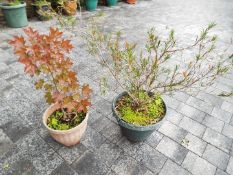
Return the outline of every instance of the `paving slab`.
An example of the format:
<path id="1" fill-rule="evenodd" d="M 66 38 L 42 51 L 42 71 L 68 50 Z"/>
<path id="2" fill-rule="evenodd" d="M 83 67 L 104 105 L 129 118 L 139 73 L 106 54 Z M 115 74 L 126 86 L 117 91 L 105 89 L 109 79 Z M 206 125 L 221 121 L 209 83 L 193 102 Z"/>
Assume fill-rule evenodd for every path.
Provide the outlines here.
<path id="1" fill-rule="evenodd" d="M 228 154 L 213 146 L 208 144 L 204 153 L 203 154 L 203 158 L 204 158 L 217 167 L 225 171 L 227 167 L 229 161 L 229 157 L 230 157 Z"/>
<path id="2" fill-rule="evenodd" d="M 233 157 L 231 157 L 228 164 L 226 172 L 230 174 L 231 175 L 233 174 Z"/>
<path id="3" fill-rule="evenodd" d="M 206 142 L 199 138 L 189 133 L 188 133 L 186 137 L 183 139 L 181 144 L 188 149 L 193 152 L 200 156 L 202 156 L 203 153 L 206 148 L 207 144 Z"/>
<path id="4" fill-rule="evenodd" d="M 180 123 L 179 126 L 191 133 L 196 136 L 201 137 L 202 137 L 202 136 L 204 133 L 206 129 L 206 127 L 198 122 L 187 117 L 183 117 L 183 118 Z"/>
<path id="5" fill-rule="evenodd" d="M 184 139 L 188 132 L 182 128 L 175 125 L 168 121 L 164 121 L 162 125 L 160 127 L 158 131 L 163 134 L 171 138 L 179 143 Z"/>
<path id="6" fill-rule="evenodd" d="M 229 138 L 211 129 L 207 128 L 207 129 L 203 137 L 203 141 L 204 140 L 209 143 L 217 147 L 218 148 L 219 148 L 227 153 L 229 153 L 230 152 L 232 143 L 232 139 Z"/>
<path id="7" fill-rule="evenodd" d="M 163 168 L 159 174 L 160 175 L 172 175 L 176 174 L 179 175 L 177 174 L 182 175 L 190 175 L 192 174 L 180 166 L 170 160 L 167 160 L 166 164 L 163 167 Z"/>
<path id="8" fill-rule="evenodd" d="M 202 120 L 202 124 L 203 124 L 208 127 L 220 133 L 221 133 L 222 130 L 224 126 L 224 122 L 220 120 L 215 117 L 209 116 L 211 115 L 206 115 L 203 121 Z"/>
<path id="9" fill-rule="evenodd" d="M 204 159 L 201 158 L 193 153 L 189 152 L 186 157 L 183 163 L 182 162 L 182 166 L 194 175 L 214 175 L 216 171 L 216 167 L 208 162 Z"/>
<path id="10" fill-rule="evenodd" d="M 157 150 L 165 155 L 177 163 L 180 164 L 182 163 L 188 152 L 188 150 L 184 147 L 180 145 L 174 141 L 166 137 L 164 137 L 157 146 L 156 148 Z"/>
<path id="11" fill-rule="evenodd" d="M 116 161 L 112 167 L 112 170 L 118 175 L 136 175 L 145 174 L 150 171 L 144 166 L 138 162 L 134 159 L 124 154 L 122 154 Z"/>
<path id="12" fill-rule="evenodd" d="M 65 147 L 54 140 L 43 126 L 41 120 L 43 113 L 48 106 L 43 99 L 43 92 L 34 90 L 34 79 L 24 73 L 24 66 L 17 61 L 17 57 L 13 53 L 13 49 L 7 42 L 15 35 L 23 34 L 22 28 L 15 29 L 11 28 L 1 28 L 0 36 L 1 40 L 0 45 L 0 145 L 0 174 L 43 174 L 92 175 L 96 174 L 113 175 L 150 175 L 159 174 L 226 175 L 233 175 L 233 140 L 232 136 L 233 116 L 233 97 L 221 97 L 217 95 L 223 91 L 233 91 L 233 70 L 222 78 L 217 79 L 216 85 L 192 93 L 176 92 L 171 96 L 164 96 L 167 106 L 167 114 L 161 123 L 161 127 L 152 134 L 145 142 L 137 143 L 130 142 L 123 136 L 115 118 L 113 117 L 111 108 L 112 100 L 119 93 L 123 91 L 102 67 L 98 63 L 94 57 L 87 53 L 85 44 L 80 36 L 80 20 L 72 30 L 64 29 L 65 38 L 72 38 L 75 47 L 73 53 L 69 55 L 74 63 L 74 69 L 78 76 L 81 83 L 89 83 L 93 90 L 92 101 L 87 130 L 81 141 L 81 144 L 70 148 Z M 87 12 L 83 9 L 83 23 L 91 16 L 103 12 L 103 20 L 101 26 L 107 32 L 122 31 L 122 38 L 137 43 L 138 50 L 144 43 L 148 29 L 154 26 L 161 37 L 165 37 L 170 28 L 174 28 L 176 37 L 181 41 L 181 45 L 189 43 L 194 40 L 199 31 L 212 21 L 215 21 L 218 25 L 212 32 L 218 35 L 220 41 L 217 48 L 224 48 L 228 46 L 228 40 L 232 37 L 233 9 L 233 2 L 229 0 L 215 0 L 211 1 L 205 0 L 153 0 L 149 1 L 139 1 L 134 6 L 119 1 L 116 7 L 110 8 L 103 6 L 98 6 L 97 12 Z M 41 22 L 33 19 L 29 21 L 29 26 L 33 27 L 41 32 L 47 32 L 50 26 L 57 27 L 56 20 Z M 109 80 L 109 91 L 105 94 L 100 93 L 99 80 L 103 76 L 107 76 Z M 175 63 L 180 63 L 180 58 L 174 58 Z M 169 63 L 165 66 L 172 66 L 174 63 Z"/>

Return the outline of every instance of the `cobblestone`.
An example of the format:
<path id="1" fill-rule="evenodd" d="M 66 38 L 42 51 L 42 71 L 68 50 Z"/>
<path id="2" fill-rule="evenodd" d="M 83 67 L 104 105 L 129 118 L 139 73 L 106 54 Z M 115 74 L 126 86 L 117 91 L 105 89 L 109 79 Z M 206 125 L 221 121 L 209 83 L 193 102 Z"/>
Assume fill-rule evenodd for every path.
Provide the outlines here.
<path id="1" fill-rule="evenodd" d="M 222 109 L 231 113 L 233 113 L 233 104 L 226 101 L 224 101 L 221 107 Z"/>
<path id="2" fill-rule="evenodd" d="M 216 131 L 221 133 L 222 129 L 223 129 L 224 123 L 223 121 L 219 120 L 216 118 L 209 115 L 207 115 L 204 119 L 202 123 L 208 127 L 215 130 Z"/>
<path id="3" fill-rule="evenodd" d="M 233 157 L 231 157 L 228 164 L 227 171 L 226 169 L 227 173 L 229 173 L 231 175 L 233 174 Z"/>
<path id="4" fill-rule="evenodd" d="M 215 107 L 212 112 L 211 115 L 227 123 L 229 123 L 231 119 L 232 115 L 232 114 L 219 108 L 217 108 Z"/>
<path id="5" fill-rule="evenodd" d="M 184 117 L 181 121 L 179 125 L 179 126 L 188 131 L 194 135 L 199 136 L 197 137 L 201 137 L 204 134 L 206 127 L 203 125 L 187 117 Z"/>
<path id="6" fill-rule="evenodd" d="M 183 167 L 189 171 L 194 175 L 214 175 L 216 170 L 216 167 L 211 164 L 205 160 L 190 152 L 189 152 L 186 157 L 183 163 L 182 164 Z"/>
<path id="7" fill-rule="evenodd" d="M 195 98 L 191 96 L 187 101 L 187 105 L 188 103 L 189 105 L 198 109 L 209 114 L 210 114 L 213 109 L 213 105 L 210 104 L 205 102 L 205 101 Z"/>
<path id="8" fill-rule="evenodd" d="M 188 152 L 187 149 L 177 143 L 166 137 L 164 137 L 161 141 L 156 148 L 157 150 L 170 158 L 176 162 L 176 163 L 181 164 L 183 161 L 185 157 Z"/>
<path id="9" fill-rule="evenodd" d="M 219 169 L 217 169 L 216 174 L 217 175 L 227 175 L 229 174 Z"/>
<path id="10" fill-rule="evenodd" d="M 179 112 L 188 117 L 198 122 L 202 122 L 206 114 L 203 112 L 197 109 L 183 103 L 179 106 L 178 110 Z"/>
<path id="11" fill-rule="evenodd" d="M 202 156 L 203 153 L 206 147 L 207 143 L 199 138 L 189 133 L 182 142 L 182 144 L 183 146 L 197 154 L 197 155 Z"/>
<path id="12" fill-rule="evenodd" d="M 175 175 L 173 174 L 182 175 L 191 175 L 191 173 L 190 173 L 186 170 L 181 167 L 175 163 L 169 160 L 168 160 L 159 174 L 160 175 Z"/>
<path id="13" fill-rule="evenodd" d="M 228 124 L 225 124 L 222 132 L 224 135 L 232 139 L 233 139 L 233 126 Z"/>
<path id="14" fill-rule="evenodd" d="M 187 131 L 186 131 L 183 129 L 167 121 L 165 121 L 161 126 L 158 131 L 167 136 L 178 142 L 181 142 L 186 135 L 187 135 Z"/>
<path id="15" fill-rule="evenodd" d="M 89 83 L 93 89 L 92 101 L 87 130 L 79 145 L 67 148 L 53 140 L 42 124 L 41 120 L 44 110 L 49 106 L 45 104 L 42 91 L 35 91 L 33 80 L 23 72 L 23 65 L 17 61 L 17 57 L 13 53 L 13 49 L 7 42 L 14 35 L 22 34 L 22 29 L 2 28 L 0 34 L 0 93 L 1 97 L 0 102 L 0 174 L 20 174 L 85 175 L 152 175 L 156 174 L 167 175 L 171 174 L 188 175 L 233 175 L 233 98 L 216 96 L 223 91 L 231 92 L 233 88 L 233 71 L 221 78 L 217 79 L 217 83 L 206 90 L 199 91 L 189 94 L 182 92 L 177 92 L 172 96 L 163 96 L 167 106 L 167 114 L 161 123 L 161 127 L 152 134 L 145 142 L 135 143 L 129 142 L 121 133 L 120 128 L 112 114 L 111 104 L 116 95 L 123 91 L 98 63 L 93 57 L 86 52 L 86 46 L 80 36 L 79 20 L 73 31 L 64 31 L 66 37 L 72 37 L 75 48 L 71 56 L 74 63 L 74 69 L 77 73 L 81 83 Z M 218 25 L 213 32 L 219 36 L 219 47 L 227 47 L 227 43 L 232 36 L 233 10 L 233 2 L 229 0 L 191 0 L 187 1 L 183 0 L 153 0 L 149 1 L 139 1 L 134 5 L 129 5 L 123 2 L 118 2 L 117 6 L 113 8 L 99 6 L 96 12 L 83 12 L 83 22 L 92 15 L 104 12 L 102 27 L 108 32 L 121 30 L 124 38 L 138 43 L 137 48 L 144 45 L 146 31 L 153 26 L 164 38 L 167 27 L 175 29 L 177 38 L 185 43 L 190 43 L 191 38 L 195 39 L 196 34 L 211 21 L 215 21 Z M 57 26 L 55 20 L 44 22 L 31 20 L 29 25 L 45 33 L 50 26 Z M 110 91 L 104 95 L 100 93 L 98 79 L 104 75 L 109 77 Z"/>
<path id="16" fill-rule="evenodd" d="M 167 111 L 165 118 L 166 119 L 174 124 L 179 125 L 179 124 L 183 117 L 182 114 L 181 114 L 174 110 L 170 108 L 168 108 Z"/>
<path id="17" fill-rule="evenodd" d="M 219 148 L 228 153 L 230 152 L 232 141 L 231 139 L 211 129 L 207 128 L 207 129 L 203 137 L 203 141 L 204 139 L 205 141 L 210 143 L 218 148 Z"/>
<path id="18" fill-rule="evenodd" d="M 217 167 L 223 170 L 226 170 L 229 159 L 229 155 L 213 146 L 208 144 L 206 149 L 203 155 L 203 159 L 204 158 L 211 163 Z"/>
<path id="19" fill-rule="evenodd" d="M 115 174 L 122 175 L 130 175 L 134 174 L 135 175 L 146 174 L 149 170 L 144 166 L 135 160 L 128 156 L 124 154 L 122 154 L 116 161 L 112 167 L 113 171 L 117 173 Z"/>

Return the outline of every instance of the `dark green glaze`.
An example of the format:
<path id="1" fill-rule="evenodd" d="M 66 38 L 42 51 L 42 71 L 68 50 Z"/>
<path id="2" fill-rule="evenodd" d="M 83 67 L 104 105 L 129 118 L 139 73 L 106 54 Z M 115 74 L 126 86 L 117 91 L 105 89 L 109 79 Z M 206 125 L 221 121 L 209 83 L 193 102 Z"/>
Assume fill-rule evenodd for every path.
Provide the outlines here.
<path id="1" fill-rule="evenodd" d="M 95 11 L 97 7 L 98 0 L 85 0 L 86 8 L 88 11 Z"/>
<path id="2" fill-rule="evenodd" d="M 110 6 L 115 6 L 117 4 L 117 0 L 106 0 L 107 6 L 112 7 Z"/>
<path id="3" fill-rule="evenodd" d="M 120 94 L 113 100 L 112 107 L 113 114 L 121 128 L 122 132 L 122 133 L 127 139 L 131 141 L 138 142 L 146 140 L 153 132 L 154 130 L 158 129 L 161 123 L 161 121 L 155 124 L 144 126 L 139 126 L 132 124 L 126 122 L 119 117 L 117 112 L 115 109 L 116 103 L 119 98 L 127 94 L 127 92 L 124 92 Z M 164 103 L 165 109 L 165 114 L 166 112 L 166 106 Z"/>
<path id="4" fill-rule="evenodd" d="M 26 3 L 24 3 L 17 5 L 13 6 L 9 6 L 6 4 L 2 3 L 1 5 L 0 3 L 0 8 L 1 8 L 4 15 L 4 16 L 6 23 L 9 27 L 18 28 L 23 27 L 28 25 L 28 22 L 26 12 Z"/>

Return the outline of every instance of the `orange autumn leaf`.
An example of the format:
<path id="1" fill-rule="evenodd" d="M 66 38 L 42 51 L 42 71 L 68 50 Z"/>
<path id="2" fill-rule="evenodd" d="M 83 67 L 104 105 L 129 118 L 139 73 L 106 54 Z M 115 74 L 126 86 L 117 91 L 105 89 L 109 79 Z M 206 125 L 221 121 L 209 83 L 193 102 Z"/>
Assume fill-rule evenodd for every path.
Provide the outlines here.
<path id="1" fill-rule="evenodd" d="M 70 42 L 70 40 L 62 40 L 61 43 L 62 48 L 67 51 L 69 52 L 73 47 L 73 46 Z"/>
<path id="2" fill-rule="evenodd" d="M 14 39 L 9 41 L 9 44 L 14 46 L 14 51 L 16 52 L 20 49 L 24 47 L 25 41 L 23 37 L 21 36 L 14 36 Z"/>
<path id="3" fill-rule="evenodd" d="M 56 38 L 60 38 L 60 37 L 63 33 L 64 32 L 60 32 L 57 28 L 54 28 L 50 27 L 50 31 L 49 38 L 51 39 Z"/>
<path id="4" fill-rule="evenodd" d="M 90 85 L 84 85 L 82 88 L 82 93 L 84 97 L 89 97 L 92 91 L 92 89 L 88 86 Z"/>

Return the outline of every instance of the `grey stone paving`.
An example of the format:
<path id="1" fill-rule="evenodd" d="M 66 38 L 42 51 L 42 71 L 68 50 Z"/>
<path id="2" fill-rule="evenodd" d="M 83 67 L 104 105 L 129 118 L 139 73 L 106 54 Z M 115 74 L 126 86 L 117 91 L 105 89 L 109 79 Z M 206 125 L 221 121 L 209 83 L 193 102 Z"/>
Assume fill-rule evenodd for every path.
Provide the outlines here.
<path id="1" fill-rule="evenodd" d="M 155 174 L 166 175 L 233 175 L 233 97 L 222 98 L 216 95 L 219 91 L 233 91 L 233 71 L 218 80 L 216 86 L 211 87 L 204 91 L 200 91 L 193 95 L 189 95 L 179 91 L 172 97 L 164 96 L 168 109 L 167 114 L 159 129 L 153 133 L 147 141 L 140 143 L 131 143 L 122 136 L 118 125 L 111 112 L 111 101 L 121 90 L 112 79 L 111 90 L 107 94 L 101 95 L 98 85 L 98 77 L 106 73 L 85 50 L 85 46 L 80 37 L 78 29 L 76 26 L 73 31 L 65 31 L 67 37 L 72 36 L 73 42 L 76 48 L 71 56 L 74 62 L 74 67 L 78 74 L 81 82 L 89 83 L 93 88 L 93 105 L 90 111 L 90 116 L 88 128 L 80 144 L 74 147 L 68 148 L 54 141 L 42 125 L 41 118 L 43 113 L 47 106 L 44 101 L 42 92 L 34 90 L 32 80 L 23 74 L 23 66 L 17 62 L 11 47 L 6 43 L 13 35 L 22 33 L 22 29 L 12 29 L 6 28 L 0 29 L 0 135 L 0 174 L 14 174 L 18 175 L 26 174 L 81 175 L 151 175 Z M 104 12 L 105 16 L 102 26 L 107 31 L 122 30 L 124 37 L 141 45 L 147 30 L 151 27 L 156 27 L 157 31 L 163 35 L 167 26 L 176 30 L 177 37 L 185 43 L 195 36 L 200 29 L 206 26 L 209 22 L 215 21 L 218 25 L 214 32 L 219 36 L 220 42 L 219 47 L 226 46 L 226 42 L 233 36 L 233 0 L 152 0 L 148 1 L 140 1 L 135 5 L 128 5 L 120 2 L 115 8 L 100 7 L 97 12 L 83 12 L 84 21 L 89 16 L 100 11 Z M 56 21 L 41 22 L 32 20 L 29 25 L 45 33 L 50 26 L 56 25 Z"/>

